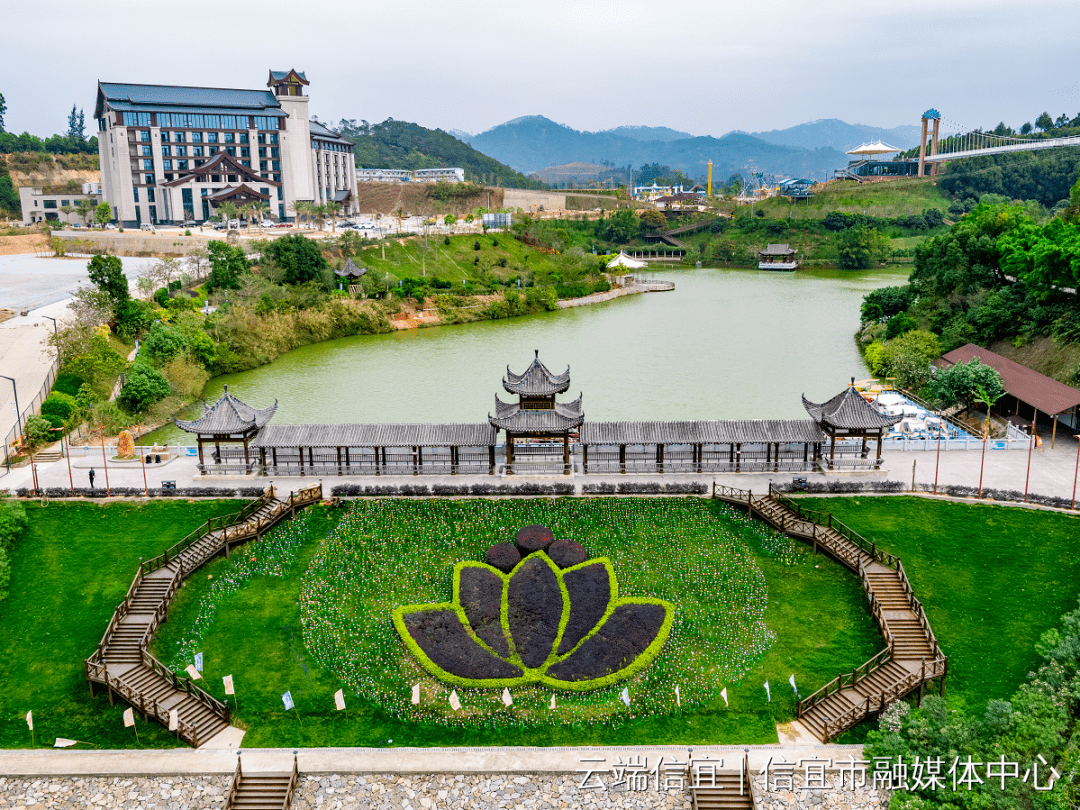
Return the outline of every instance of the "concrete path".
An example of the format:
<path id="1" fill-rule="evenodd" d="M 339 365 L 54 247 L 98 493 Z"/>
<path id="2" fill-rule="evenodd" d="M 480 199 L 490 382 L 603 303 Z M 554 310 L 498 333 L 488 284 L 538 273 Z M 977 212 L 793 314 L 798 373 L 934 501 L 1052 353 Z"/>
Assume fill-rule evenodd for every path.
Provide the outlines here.
<path id="1" fill-rule="evenodd" d="M 774 745 L 744 746 L 519 747 L 459 748 L 297 748 L 299 769 L 304 774 L 333 773 L 499 773 L 572 773 L 590 767 L 607 769 L 619 757 L 641 756 L 654 763 L 662 756 L 668 761 L 711 759 L 724 761 L 718 767 L 738 769 L 744 753 L 748 753 L 750 769 L 760 770 L 771 758 L 793 762 L 809 758 L 848 762 L 848 758 L 862 759 L 863 750 L 861 745 Z M 238 753 L 236 749 L 107 750 L 103 751 L 49 750 L 4 751 L 0 756 L 0 776 L 139 775 L 233 773 Z M 242 749 L 244 770 L 291 771 L 294 749 Z"/>

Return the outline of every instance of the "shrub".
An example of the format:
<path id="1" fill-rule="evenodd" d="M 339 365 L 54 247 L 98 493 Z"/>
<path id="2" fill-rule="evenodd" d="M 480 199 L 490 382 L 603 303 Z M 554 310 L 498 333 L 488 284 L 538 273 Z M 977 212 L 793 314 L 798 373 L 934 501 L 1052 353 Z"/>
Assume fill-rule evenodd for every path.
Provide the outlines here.
<path id="1" fill-rule="evenodd" d="M 68 373 L 59 373 L 53 385 L 53 393 L 58 392 L 73 397 L 77 396 L 80 388 L 84 381 L 78 376 Z"/>
<path id="2" fill-rule="evenodd" d="M 68 419 L 77 406 L 75 397 L 65 393 L 56 390 L 54 385 L 54 390 L 42 403 L 40 411 L 41 415 L 47 418 L 52 417 L 56 417 L 62 420 Z"/>
<path id="3" fill-rule="evenodd" d="M 182 331 L 176 327 L 155 321 L 140 348 L 140 357 L 156 364 L 168 363 L 187 348 L 188 340 Z"/>
<path id="4" fill-rule="evenodd" d="M 122 407 L 134 413 L 140 413 L 169 395 L 170 391 L 169 383 L 157 369 L 143 363 L 136 363 L 129 374 L 125 383 L 120 392 L 118 400 Z"/>
<path id="5" fill-rule="evenodd" d="M 264 248 L 263 256 L 285 270 L 284 282 L 292 285 L 321 280 L 329 270 L 329 264 L 316 243 L 301 234 L 291 234 L 272 241 Z"/>

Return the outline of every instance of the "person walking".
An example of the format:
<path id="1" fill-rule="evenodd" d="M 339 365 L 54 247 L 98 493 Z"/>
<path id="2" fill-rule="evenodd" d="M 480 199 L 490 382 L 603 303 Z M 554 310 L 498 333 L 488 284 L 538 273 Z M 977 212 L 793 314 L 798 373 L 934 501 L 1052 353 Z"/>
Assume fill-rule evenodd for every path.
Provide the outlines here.
<path id="1" fill-rule="evenodd" d="M 89 476 L 90 488 L 94 490 L 94 483 L 96 474 L 92 467 L 89 471 Z"/>

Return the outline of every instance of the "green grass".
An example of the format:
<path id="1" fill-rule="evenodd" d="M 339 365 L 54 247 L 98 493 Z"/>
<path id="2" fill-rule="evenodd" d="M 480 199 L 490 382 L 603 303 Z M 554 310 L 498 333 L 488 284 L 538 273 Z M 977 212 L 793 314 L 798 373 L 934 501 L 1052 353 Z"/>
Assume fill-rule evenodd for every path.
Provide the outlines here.
<path id="1" fill-rule="evenodd" d="M 607 722 L 523 727 L 486 725 L 465 728 L 438 722 L 399 720 L 366 690 L 351 688 L 307 651 L 301 640 L 299 599 L 301 580 L 340 513 L 316 509 L 288 564 L 280 564 L 277 576 L 257 575 L 245 586 L 218 600 L 216 619 L 206 620 L 204 597 L 214 582 L 234 575 L 229 572 L 245 562 L 215 560 L 182 591 L 155 643 L 158 655 L 167 659 L 175 649 L 193 650 L 184 628 L 199 625 L 198 649 L 203 652 L 207 689 L 223 699 L 222 675 L 233 674 L 239 695 L 239 720 L 249 728 L 244 746 L 337 746 L 412 745 L 549 745 L 683 743 L 776 743 L 775 723 L 792 719 L 792 695 L 786 679 L 794 672 L 803 694 L 869 657 L 884 644 L 866 610 L 858 581 L 838 565 L 798 545 L 781 559 L 757 551 L 754 558 L 769 586 L 764 620 L 777 637 L 768 651 L 745 666 L 739 678 L 725 681 L 732 706 L 726 709 L 716 687 L 694 707 L 647 718 L 610 717 Z M 375 502 L 364 506 L 373 509 L 385 508 L 387 521 L 398 521 L 409 531 L 432 503 L 413 502 Z M 702 518 L 741 533 L 740 520 L 716 503 L 693 501 Z M 624 594 L 642 595 L 642 589 L 616 561 Z M 334 710 L 332 695 L 344 687 L 350 719 Z M 280 695 L 290 689 L 302 718 L 284 711 Z M 633 529 L 637 540 L 657 527 L 645 521 Z M 766 678 L 772 687 L 773 703 L 768 705 L 763 685 Z M 437 574 L 449 584 L 450 570 Z M 408 703 L 408 684 L 401 699 Z M 465 702 L 478 700 L 472 691 Z M 553 502 L 537 501 L 537 509 Z M 640 694 L 632 681 L 631 693 Z"/>
<path id="2" fill-rule="evenodd" d="M 0 637 L 3 653 L 0 658 L 0 747 L 30 747 L 30 735 L 24 720 L 26 712 L 33 710 L 37 744 L 49 746 L 57 736 L 93 742 L 102 747 L 135 746 L 132 729 L 122 727 L 122 705 L 111 707 L 105 695 L 91 700 L 82 662 L 99 643 L 115 607 L 122 600 L 142 558 L 154 557 L 210 517 L 236 511 L 239 501 L 202 501 L 194 502 L 108 503 L 54 503 L 45 507 L 27 502 L 28 530 L 12 547 L 10 596 L 0 603 Z M 174 738 L 156 724 L 139 724 L 143 747 L 175 746 Z"/>
<path id="3" fill-rule="evenodd" d="M 928 208 L 939 208 L 944 214 L 951 200 L 940 191 L 939 187 L 926 179 L 902 178 L 894 180 L 862 183 L 846 182 L 829 184 L 824 190 L 816 192 L 808 204 L 801 202 L 794 204 L 783 198 L 772 198 L 761 204 L 768 218 L 788 218 L 789 212 L 793 219 L 822 219 L 828 212 L 859 213 L 880 217 L 893 217 L 919 213 Z"/>
<path id="4" fill-rule="evenodd" d="M 857 531 L 899 556 L 950 664 L 945 694 L 953 708 L 980 714 L 989 699 L 1008 699 L 1039 662 L 1034 646 L 1043 632 L 1056 625 L 1063 614 L 1075 608 L 1080 590 L 1080 517 L 1059 513 L 998 506 L 944 502 L 904 497 L 803 498 L 809 507 L 830 512 Z"/>

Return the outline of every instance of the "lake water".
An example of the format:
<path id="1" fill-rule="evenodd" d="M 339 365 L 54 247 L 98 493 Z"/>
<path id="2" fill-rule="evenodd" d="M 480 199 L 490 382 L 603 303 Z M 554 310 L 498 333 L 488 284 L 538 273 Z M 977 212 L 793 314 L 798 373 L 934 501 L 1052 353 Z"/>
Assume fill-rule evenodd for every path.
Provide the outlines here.
<path id="1" fill-rule="evenodd" d="M 863 295 L 876 288 L 904 283 L 910 268 L 886 268 L 868 271 L 806 270 L 791 273 L 707 269 L 656 271 L 655 278 L 675 281 L 675 291 L 629 296 L 600 304 L 503 320 L 346 338 L 300 348 L 261 368 L 211 379 L 204 396 L 213 403 L 228 383 L 232 394 L 258 408 L 279 400 L 275 423 L 483 422 L 493 409 L 495 394 L 512 399 L 500 386 L 507 364 L 519 373 L 531 362 L 534 348 L 554 373 L 571 367 L 570 399 L 582 391 L 587 420 L 656 420 L 805 417 L 800 394 L 819 402 L 839 392 L 851 377 L 864 378 L 868 373 L 853 339 Z M 188 443 L 191 437 L 171 425 L 152 434 L 157 442 Z"/>

